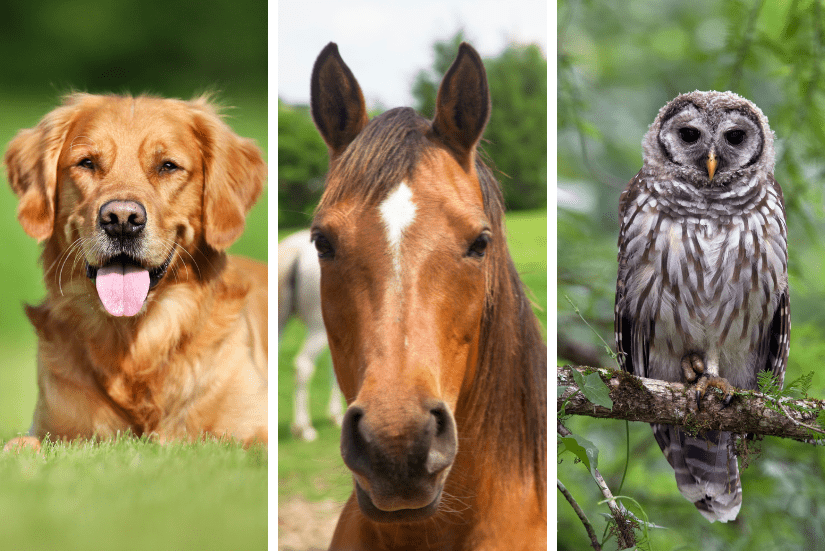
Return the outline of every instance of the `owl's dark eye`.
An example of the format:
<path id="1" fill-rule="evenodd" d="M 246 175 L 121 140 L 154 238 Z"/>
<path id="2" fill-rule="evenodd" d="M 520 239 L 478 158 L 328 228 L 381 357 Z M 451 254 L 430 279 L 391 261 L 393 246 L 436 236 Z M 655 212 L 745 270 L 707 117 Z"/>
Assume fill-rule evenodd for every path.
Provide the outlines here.
<path id="1" fill-rule="evenodd" d="M 746 133 L 742 130 L 732 130 L 725 133 L 725 138 L 728 143 L 732 145 L 738 145 L 742 143 L 746 135 Z"/>
<path id="2" fill-rule="evenodd" d="M 701 134 L 700 131 L 694 128 L 687 127 L 679 128 L 679 134 L 682 140 L 687 143 L 692 143 L 698 140 Z"/>
<path id="3" fill-rule="evenodd" d="M 319 259 L 334 259 L 335 251 L 332 245 L 327 238 L 327 237 L 322 234 L 318 233 L 313 235 L 312 240 L 315 246 Z"/>

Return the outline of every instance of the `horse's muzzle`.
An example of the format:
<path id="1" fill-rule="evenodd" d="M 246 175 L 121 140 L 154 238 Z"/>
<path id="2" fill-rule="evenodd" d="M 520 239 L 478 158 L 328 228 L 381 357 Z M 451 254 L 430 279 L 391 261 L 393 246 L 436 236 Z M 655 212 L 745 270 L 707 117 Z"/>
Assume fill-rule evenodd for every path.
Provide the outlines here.
<path id="1" fill-rule="evenodd" d="M 341 451 L 345 464 L 353 472 L 356 484 L 356 495 L 362 512 L 370 519 L 379 522 L 405 522 L 422 520 L 431 516 L 437 511 L 446 477 L 457 453 L 457 432 L 455 420 L 448 406 L 440 400 L 428 399 L 419 407 L 398 409 L 389 412 L 355 403 L 347 410 L 342 427 Z"/>

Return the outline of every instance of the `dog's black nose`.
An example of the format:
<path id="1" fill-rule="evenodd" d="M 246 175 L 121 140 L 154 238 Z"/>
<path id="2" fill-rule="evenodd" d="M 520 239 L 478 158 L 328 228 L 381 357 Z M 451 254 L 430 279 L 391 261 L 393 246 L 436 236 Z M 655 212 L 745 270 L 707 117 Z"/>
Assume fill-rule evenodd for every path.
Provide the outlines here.
<path id="1" fill-rule="evenodd" d="M 101 206 L 99 213 L 99 224 L 107 234 L 112 237 L 133 237 L 139 234 L 145 226 L 147 218 L 146 211 L 143 205 L 135 201 L 123 200 L 112 200 Z"/>

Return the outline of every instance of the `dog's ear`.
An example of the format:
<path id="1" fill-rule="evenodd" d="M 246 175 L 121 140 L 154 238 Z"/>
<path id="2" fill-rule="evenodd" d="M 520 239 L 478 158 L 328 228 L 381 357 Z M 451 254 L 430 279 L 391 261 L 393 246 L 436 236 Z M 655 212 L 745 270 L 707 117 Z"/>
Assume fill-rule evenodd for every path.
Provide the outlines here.
<path id="1" fill-rule="evenodd" d="M 203 210 L 204 235 L 207 245 L 221 252 L 231 245 L 243 232 L 246 215 L 261 193 L 267 170 L 261 152 L 252 140 L 239 137 L 222 121 L 205 96 L 192 102 L 195 113 L 195 130 L 200 142 L 204 167 L 204 191 Z"/>
<path id="2" fill-rule="evenodd" d="M 9 183 L 19 199 L 17 214 L 19 222 L 28 235 L 40 241 L 47 239 L 53 234 L 55 216 L 55 198 L 57 183 L 57 167 L 58 159 L 70 126 L 78 113 L 82 95 L 74 95 L 66 98 L 63 105 L 49 113 L 33 128 L 20 130 L 9 145 L 4 158 Z"/>

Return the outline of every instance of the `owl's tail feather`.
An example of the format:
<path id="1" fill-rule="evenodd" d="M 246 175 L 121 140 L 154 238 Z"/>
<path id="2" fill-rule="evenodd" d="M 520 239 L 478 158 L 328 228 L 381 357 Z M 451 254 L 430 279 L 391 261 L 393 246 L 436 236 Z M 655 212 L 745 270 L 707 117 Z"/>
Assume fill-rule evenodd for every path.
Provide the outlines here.
<path id="1" fill-rule="evenodd" d="M 709 431 L 703 433 L 703 438 L 695 438 L 670 425 L 652 424 L 654 435 L 667 460 L 674 469 L 678 488 L 684 497 L 693 502 L 702 515 L 711 522 L 727 522 L 735 519 L 741 507 L 742 499 L 742 491 L 736 456 L 733 449 L 731 432 Z"/>

